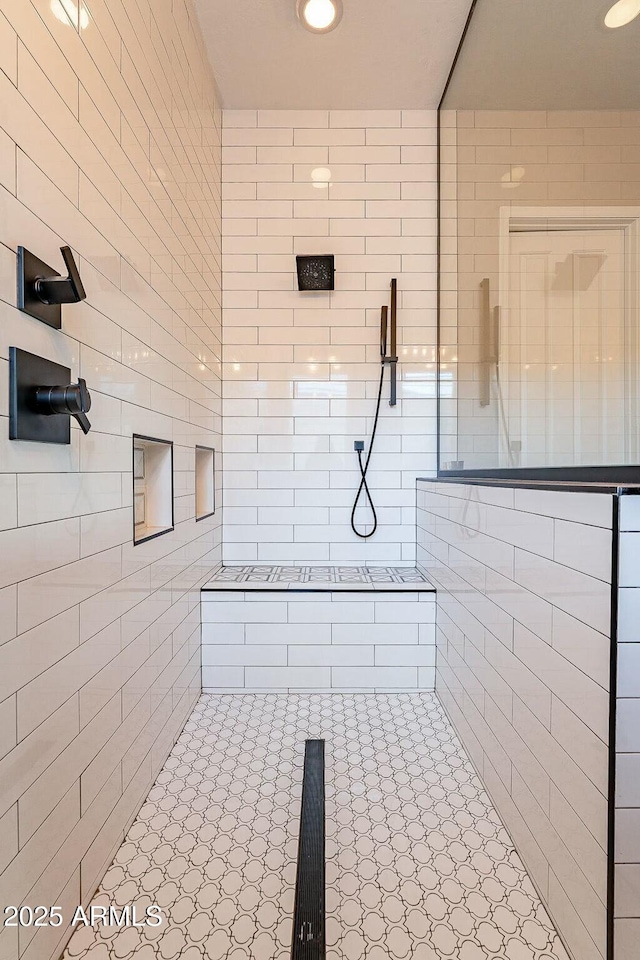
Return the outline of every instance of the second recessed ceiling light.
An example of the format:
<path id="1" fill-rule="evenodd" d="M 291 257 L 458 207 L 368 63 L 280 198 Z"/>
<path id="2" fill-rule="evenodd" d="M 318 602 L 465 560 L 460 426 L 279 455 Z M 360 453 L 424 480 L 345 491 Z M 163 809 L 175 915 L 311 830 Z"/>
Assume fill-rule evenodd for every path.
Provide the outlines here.
<path id="1" fill-rule="evenodd" d="M 310 31 L 316 33 L 326 33 L 334 29 L 342 19 L 342 0 L 297 0 L 297 14 L 303 26 Z"/>
<path id="2" fill-rule="evenodd" d="M 640 13 L 640 0 L 618 0 L 609 10 L 605 17 L 605 25 L 610 28 L 614 29 L 626 25 L 634 20 Z"/>

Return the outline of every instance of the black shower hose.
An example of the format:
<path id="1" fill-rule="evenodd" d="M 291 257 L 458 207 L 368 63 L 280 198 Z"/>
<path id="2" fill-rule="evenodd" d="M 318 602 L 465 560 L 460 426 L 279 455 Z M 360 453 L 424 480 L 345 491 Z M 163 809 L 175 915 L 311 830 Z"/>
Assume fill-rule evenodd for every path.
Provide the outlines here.
<path id="1" fill-rule="evenodd" d="M 381 369 L 381 373 L 374 422 L 368 453 L 363 467 L 362 458 L 362 451 L 357 450 L 361 477 L 359 488 L 353 506 L 351 516 L 351 526 L 354 533 L 361 539 L 367 539 L 373 536 L 376 531 L 378 523 L 376 511 L 367 482 L 366 477 L 373 449 L 378 423 L 384 379 L 385 366 L 383 362 Z M 365 493 L 373 516 L 373 529 L 368 533 L 362 533 L 357 529 L 355 521 L 355 515 L 363 489 Z"/>

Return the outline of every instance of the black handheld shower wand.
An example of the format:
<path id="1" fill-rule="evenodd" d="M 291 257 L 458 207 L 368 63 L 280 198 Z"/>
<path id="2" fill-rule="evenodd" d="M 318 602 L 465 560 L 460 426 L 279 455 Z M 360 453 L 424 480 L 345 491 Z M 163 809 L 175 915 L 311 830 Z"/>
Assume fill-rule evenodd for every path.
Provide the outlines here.
<path id="1" fill-rule="evenodd" d="M 389 406 L 395 406 L 397 401 L 396 385 L 398 356 L 397 355 L 397 281 L 394 277 L 391 282 L 391 314 L 390 337 L 390 350 L 389 355 L 386 355 L 386 331 L 385 336 L 384 351 L 381 348 L 383 369 L 387 363 L 390 368 L 390 395 Z"/>
<path id="2" fill-rule="evenodd" d="M 381 371 L 374 421 L 368 454 L 363 465 L 364 441 L 354 441 L 354 449 L 358 456 L 361 478 L 351 515 L 351 526 L 354 533 L 361 539 L 368 539 L 376 533 L 378 523 L 376 511 L 366 479 L 377 430 L 384 380 L 385 368 L 388 364 L 390 371 L 390 393 L 389 406 L 395 406 L 397 402 L 397 390 L 396 386 L 397 366 L 397 281 L 394 277 L 391 282 L 391 298 L 390 331 L 388 331 L 389 311 L 387 305 L 381 306 L 380 341 Z M 373 528 L 367 533 L 363 533 L 358 530 L 355 521 L 357 507 L 363 492 L 369 504 L 373 519 Z M 390 351 L 387 355 L 388 332 L 390 332 Z"/>

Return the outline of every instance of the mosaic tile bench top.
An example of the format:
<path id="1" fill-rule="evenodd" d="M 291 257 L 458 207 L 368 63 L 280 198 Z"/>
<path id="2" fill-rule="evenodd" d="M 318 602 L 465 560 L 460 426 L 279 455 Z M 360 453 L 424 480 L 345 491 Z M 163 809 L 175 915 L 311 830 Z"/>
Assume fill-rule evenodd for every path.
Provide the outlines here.
<path id="1" fill-rule="evenodd" d="M 203 588 L 207 591 L 220 590 L 318 590 L 330 592 L 337 590 L 431 591 L 435 589 L 418 568 L 385 566 L 376 567 L 315 565 L 311 566 L 259 565 L 223 566 Z"/>

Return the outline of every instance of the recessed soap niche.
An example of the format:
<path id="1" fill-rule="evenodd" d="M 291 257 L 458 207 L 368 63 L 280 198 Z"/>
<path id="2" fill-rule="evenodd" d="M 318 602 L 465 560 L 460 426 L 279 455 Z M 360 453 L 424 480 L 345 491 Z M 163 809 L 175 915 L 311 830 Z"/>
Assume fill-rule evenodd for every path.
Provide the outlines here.
<path id="1" fill-rule="evenodd" d="M 195 450 L 196 515 L 196 521 L 202 520 L 213 515 L 215 511 L 215 449 L 196 445 Z"/>
<path id="2" fill-rule="evenodd" d="M 173 452 L 173 442 L 133 434 L 133 543 L 138 544 L 159 536 L 174 529 Z"/>

